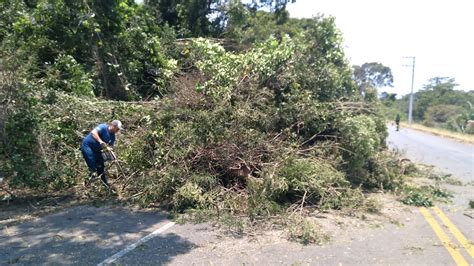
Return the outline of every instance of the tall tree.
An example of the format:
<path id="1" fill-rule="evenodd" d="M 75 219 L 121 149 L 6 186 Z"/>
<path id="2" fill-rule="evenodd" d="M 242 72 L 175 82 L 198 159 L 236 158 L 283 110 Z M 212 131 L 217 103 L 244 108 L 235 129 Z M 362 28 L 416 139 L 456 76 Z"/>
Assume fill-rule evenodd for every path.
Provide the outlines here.
<path id="1" fill-rule="evenodd" d="M 379 98 L 382 103 L 383 103 L 387 106 L 392 106 L 393 104 L 396 100 L 396 93 L 389 93 L 384 91 L 384 92 L 381 93 Z"/>
<path id="2" fill-rule="evenodd" d="M 424 120 L 427 109 L 431 106 L 442 104 L 447 105 L 452 105 L 463 104 L 464 99 L 457 97 L 457 93 L 453 92 L 454 89 L 457 85 L 454 78 L 444 77 L 435 77 L 428 80 L 428 83 L 423 86 L 423 90 L 422 90 L 414 94 L 415 102 L 413 113 L 414 117 L 420 120 Z"/>
<path id="3" fill-rule="evenodd" d="M 246 10 L 254 14 L 259 10 L 264 9 L 268 10 L 275 15 L 279 24 L 285 23 L 289 17 L 288 12 L 286 12 L 286 5 L 291 2 L 295 2 L 297 0 L 253 0 L 249 3 L 243 4 L 241 0 L 145 0 L 145 5 L 154 11 L 158 23 L 166 23 L 174 28 L 180 37 L 205 37 L 207 36 L 218 37 L 227 30 L 227 27 L 231 24 L 231 31 L 235 31 L 237 26 L 246 27 L 243 23 Z M 245 11 L 242 7 L 245 7 Z"/>
<path id="4" fill-rule="evenodd" d="M 353 66 L 353 78 L 357 85 L 363 94 L 368 88 L 378 88 L 387 86 L 392 87 L 393 85 L 393 76 L 390 68 L 380 63 L 372 62 L 370 63 L 365 63 L 360 66 L 356 65 Z"/>
<path id="5" fill-rule="evenodd" d="M 425 90 L 430 90 L 435 91 L 439 93 L 446 93 L 447 91 L 451 91 L 459 84 L 455 83 L 455 78 L 443 77 L 435 77 L 428 80 L 428 84 L 425 84 L 424 87 Z"/>
<path id="6" fill-rule="evenodd" d="M 220 4 L 221 0 L 146 0 L 145 5 L 154 11 L 158 23 L 166 23 L 175 28 L 178 33 L 181 37 L 187 37 L 208 36 L 212 31 L 212 24 L 209 18 L 210 15 L 217 10 L 216 5 Z"/>
<path id="7" fill-rule="evenodd" d="M 281 11 L 285 10 L 288 3 L 293 3 L 297 0 L 252 0 L 252 4 L 248 5 L 254 8 L 259 8 L 263 7 L 268 8 L 272 11 L 277 13 Z"/>
<path id="8" fill-rule="evenodd" d="M 296 48 L 302 52 L 297 60 L 296 67 L 300 69 L 298 76 L 298 83 L 304 88 L 310 89 L 314 95 L 321 101 L 332 100 L 351 95 L 356 91 L 354 83 L 351 79 L 351 70 L 347 63 L 342 44 L 342 35 L 336 26 L 335 17 L 328 17 L 321 16 L 310 19 L 303 19 L 301 23 L 304 27 L 304 34 L 299 37 L 301 46 Z M 310 76 L 306 73 L 312 73 Z"/>

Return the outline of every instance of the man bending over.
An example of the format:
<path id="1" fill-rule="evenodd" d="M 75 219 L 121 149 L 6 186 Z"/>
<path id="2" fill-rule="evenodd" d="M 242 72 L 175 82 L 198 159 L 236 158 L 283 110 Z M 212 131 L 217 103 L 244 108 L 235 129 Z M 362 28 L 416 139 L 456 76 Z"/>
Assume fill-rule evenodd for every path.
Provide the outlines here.
<path id="1" fill-rule="evenodd" d="M 100 177 L 104 185 L 109 189 L 108 179 L 104 172 L 104 159 L 102 156 L 102 150 L 105 149 L 107 150 L 114 145 L 115 139 L 115 134 L 122 129 L 122 123 L 118 120 L 114 120 L 108 124 L 104 123 L 100 124 L 93 129 L 84 139 L 81 145 L 81 148 L 83 156 L 89 169 L 89 178 L 85 180 L 84 185 L 87 187 L 97 176 Z"/>

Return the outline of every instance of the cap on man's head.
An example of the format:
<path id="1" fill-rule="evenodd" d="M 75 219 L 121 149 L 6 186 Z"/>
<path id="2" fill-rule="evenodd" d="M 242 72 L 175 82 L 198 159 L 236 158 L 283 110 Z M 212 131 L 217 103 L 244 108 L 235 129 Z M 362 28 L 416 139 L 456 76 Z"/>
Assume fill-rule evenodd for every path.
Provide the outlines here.
<path id="1" fill-rule="evenodd" d="M 114 120 L 110 123 L 114 126 L 115 126 L 121 130 L 123 129 L 121 121 L 117 120 Z"/>

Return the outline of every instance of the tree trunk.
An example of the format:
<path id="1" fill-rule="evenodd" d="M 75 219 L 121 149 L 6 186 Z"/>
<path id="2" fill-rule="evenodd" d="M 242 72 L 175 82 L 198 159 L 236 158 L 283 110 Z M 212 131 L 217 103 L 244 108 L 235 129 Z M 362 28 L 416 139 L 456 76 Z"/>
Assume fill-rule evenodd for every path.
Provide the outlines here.
<path id="1" fill-rule="evenodd" d="M 102 85 L 102 88 L 100 92 L 100 96 L 102 96 L 106 98 L 110 98 L 109 88 L 108 83 L 106 70 L 104 66 L 104 64 L 100 56 L 99 51 L 98 45 L 95 42 L 93 45 L 93 56 L 95 63 L 96 69 L 97 67 L 98 76 L 100 77 Z"/>

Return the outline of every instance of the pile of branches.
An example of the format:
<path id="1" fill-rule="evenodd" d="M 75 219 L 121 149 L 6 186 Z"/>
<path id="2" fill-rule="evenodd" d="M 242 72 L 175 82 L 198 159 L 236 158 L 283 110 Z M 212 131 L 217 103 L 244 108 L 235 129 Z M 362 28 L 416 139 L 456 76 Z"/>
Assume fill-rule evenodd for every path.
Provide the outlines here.
<path id="1" fill-rule="evenodd" d="M 316 84 L 320 82 L 298 74 L 302 65 L 298 65 L 303 55 L 296 53 L 295 45 L 288 40 L 277 41 L 273 39 L 241 55 L 227 52 L 214 44 L 199 40 L 185 61 L 189 68 L 176 76 L 169 94 L 158 100 L 146 102 L 127 102 L 99 101 L 93 98 L 78 97 L 51 89 L 32 94 L 36 103 L 28 108 L 35 126 L 32 131 L 36 148 L 28 154 L 41 163 L 30 168 L 15 160 L 10 167 L 11 185 L 30 185 L 54 190 L 78 187 L 88 173 L 79 148 L 83 136 L 99 123 L 119 119 L 123 122 L 126 128 L 119 137 L 115 148 L 122 169 L 109 169 L 111 184 L 117 188 L 121 198 L 146 206 L 160 204 L 178 211 L 190 209 L 216 209 L 255 216 L 283 211 L 292 206 L 311 206 L 340 209 L 360 204 L 365 200 L 359 188 L 393 188 L 402 180 L 393 159 L 382 151 L 385 138 L 385 123 L 372 103 L 365 102 L 338 84 L 347 82 L 345 76 L 332 77 L 335 88 L 301 88 L 301 84 Z M 330 94 L 336 90 L 345 97 Z"/>

